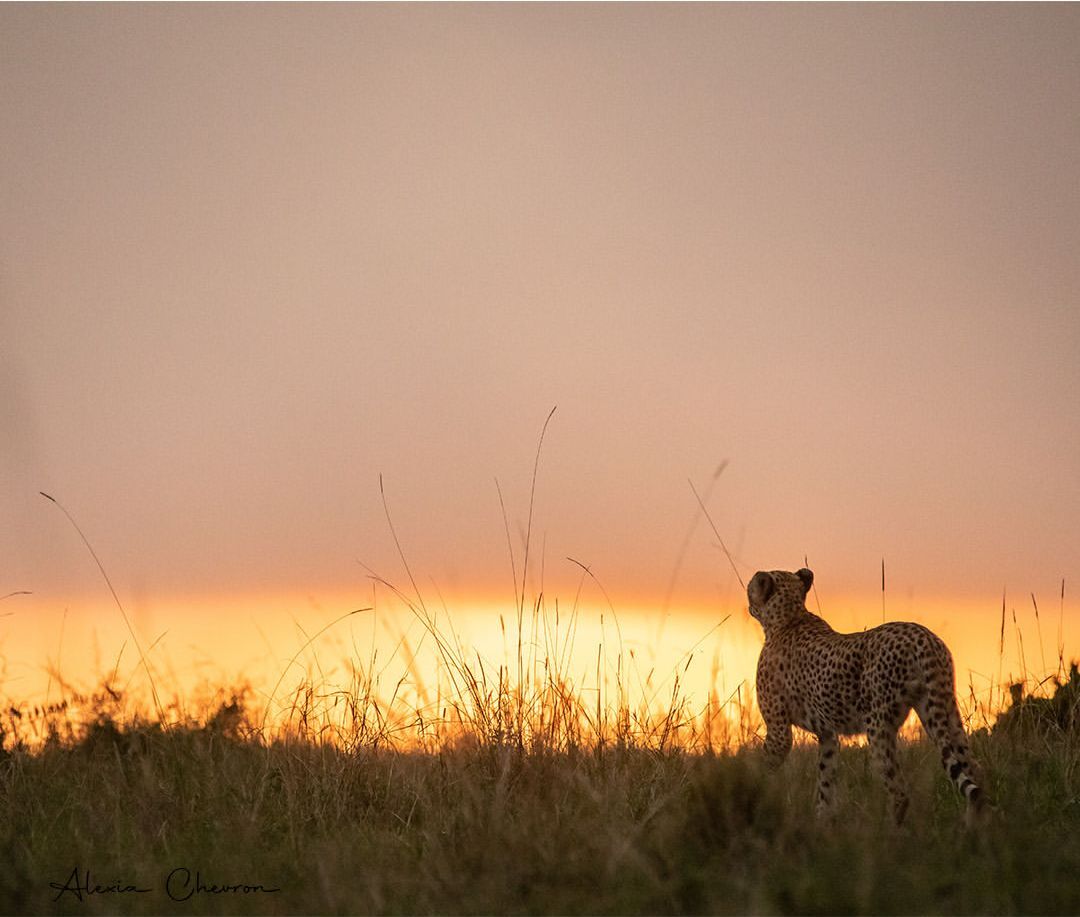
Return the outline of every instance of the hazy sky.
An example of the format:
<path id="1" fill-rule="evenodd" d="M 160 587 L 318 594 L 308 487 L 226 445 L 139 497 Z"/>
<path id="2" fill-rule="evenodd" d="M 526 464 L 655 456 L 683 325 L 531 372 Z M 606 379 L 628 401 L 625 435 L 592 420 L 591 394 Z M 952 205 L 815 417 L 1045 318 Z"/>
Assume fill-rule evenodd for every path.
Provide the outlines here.
<path id="1" fill-rule="evenodd" d="M 513 591 L 496 477 L 506 502 L 519 566 L 537 436 L 553 405 L 537 481 L 533 552 L 550 589 L 572 590 L 582 560 L 620 601 L 663 599 L 697 506 L 686 479 L 703 491 L 724 459 L 709 508 L 745 572 L 812 563 L 824 594 L 876 592 L 883 555 L 897 595 L 999 597 L 1002 588 L 1056 598 L 1062 577 L 1080 587 L 1080 10 L 1077 5 L 272 5 L 0 5 L 0 593 L 31 588 L 44 603 L 103 589 L 72 528 L 37 491 L 56 495 L 80 521 L 122 593 L 165 600 L 187 595 L 367 588 L 357 557 L 395 580 L 404 579 L 380 505 L 379 474 L 416 577 L 457 595 Z M 676 596 L 715 598 L 733 579 L 703 524 L 690 537 Z"/>

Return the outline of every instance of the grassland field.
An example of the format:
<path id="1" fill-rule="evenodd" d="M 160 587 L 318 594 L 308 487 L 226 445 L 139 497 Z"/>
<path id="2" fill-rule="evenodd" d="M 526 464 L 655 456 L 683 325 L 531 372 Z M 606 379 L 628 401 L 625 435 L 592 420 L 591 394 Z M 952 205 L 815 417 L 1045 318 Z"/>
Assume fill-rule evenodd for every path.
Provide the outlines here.
<path id="1" fill-rule="evenodd" d="M 145 913 L 610 914 L 681 913 L 1080 914 L 1080 678 L 1015 703 L 994 728 L 973 729 L 973 750 L 986 775 L 994 810 L 982 826 L 965 830 L 960 801 L 942 773 L 937 751 L 916 737 L 902 744 L 902 764 L 913 798 L 908 820 L 900 830 L 888 825 L 883 788 L 871 771 L 865 747 L 850 742 L 842 750 L 838 811 L 832 820 L 818 821 L 811 810 L 817 764 L 814 743 L 798 745 L 780 772 L 767 770 L 751 722 L 742 736 L 713 747 L 640 730 L 625 712 L 606 733 L 583 735 L 555 708 L 572 700 L 555 693 L 529 697 L 503 690 L 476 695 L 482 717 L 460 724 L 452 740 L 404 745 L 354 719 L 352 735 L 328 734 L 316 715 L 297 707 L 290 726 L 270 733 L 239 697 L 226 697 L 185 719 L 124 714 L 124 699 L 109 687 L 75 705 L 6 710 L 0 768 L 0 912 L 61 914 Z"/>

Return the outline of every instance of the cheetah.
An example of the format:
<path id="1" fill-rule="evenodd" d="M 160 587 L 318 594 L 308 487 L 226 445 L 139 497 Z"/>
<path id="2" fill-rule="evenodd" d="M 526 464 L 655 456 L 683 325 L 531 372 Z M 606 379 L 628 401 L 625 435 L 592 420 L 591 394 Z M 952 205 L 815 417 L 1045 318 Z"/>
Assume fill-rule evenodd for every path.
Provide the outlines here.
<path id="1" fill-rule="evenodd" d="M 956 702 L 953 660 L 944 642 L 927 628 L 915 623 L 886 623 L 861 633 L 840 634 L 806 608 L 806 597 L 813 582 L 813 572 L 805 568 L 793 573 L 784 571 L 756 572 L 748 586 L 749 612 L 763 627 L 765 639 L 757 667 L 757 698 L 766 727 L 765 752 L 771 764 L 778 767 L 791 749 L 793 724 L 817 736 L 820 748 L 816 812 L 821 816 L 831 811 L 839 736 L 865 733 L 876 770 L 881 774 L 889 794 L 893 821 L 899 826 L 907 810 L 908 798 L 897 769 L 897 731 L 914 707 L 928 735 L 939 745 L 944 769 L 965 800 L 969 824 L 982 809 L 985 803 Z"/>

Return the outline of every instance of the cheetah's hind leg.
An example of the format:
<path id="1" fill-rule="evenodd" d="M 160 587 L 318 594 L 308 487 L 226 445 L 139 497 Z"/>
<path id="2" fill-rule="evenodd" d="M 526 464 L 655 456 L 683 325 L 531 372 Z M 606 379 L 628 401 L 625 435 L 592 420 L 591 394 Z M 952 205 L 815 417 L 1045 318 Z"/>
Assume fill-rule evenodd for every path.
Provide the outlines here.
<path id="1" fill-rule="evenodd" d="M 818 734 L 819 746 L 819 771 L 816 807 L 816 815 L 821 818 L 831 815 L 834 810 L 834 799 L 837 763 L 838 741 L 835 734 L 827 733 Z"/>
<path id="2" fill-rule="evenodd" d="M 897 756 L 897 727 L 890 723 L 870 721 L 866 730 L 869 747 L 874 765 L 884 782 L 890 799 L 893 824 L 898 827 L 903 823 L 909 804 L 909 799 L 899 771 Z"/>

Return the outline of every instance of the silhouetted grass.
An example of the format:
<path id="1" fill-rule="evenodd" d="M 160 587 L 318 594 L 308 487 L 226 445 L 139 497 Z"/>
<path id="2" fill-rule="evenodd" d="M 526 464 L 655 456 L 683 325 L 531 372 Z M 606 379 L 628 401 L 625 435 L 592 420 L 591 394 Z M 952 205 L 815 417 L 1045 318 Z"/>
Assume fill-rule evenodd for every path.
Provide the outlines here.
<path id="1" fill-rule="evenodd" d="M 697 750 L 629 729 L 604 741 L 546 743 L 535 723 L 521 735 L 492 727 L 529 720 L 512 708 L 514 697 L 489 696 L 487 718 L 468 718 L 452 739 L 409 749 L 374 732 L 348 743 L 322 729 L 318 716 L 301 715 L 272 735 L 244 710 L 241 690 L 181 723 L 118 717 L 124 698 L 104 690 L 50 710 L 8 711 L 0 786 L 0 910 L 10 913 L 1077 913 L 1080 905 L 1080 737 L 1073 721 L 1041 720 L 1037 732 L 1009 727 L 975 732 L 972 747 L 983 764 L 998 809 L 982 828 L 965 832 L 958 799 L 941 774 L 936 751 L 924 742 L 906 743 L 901 750 L 913 797 L 908 825 L 898 832 L 887 827 L 882 790 L 861 746 L 844 747 L 840 808 L 833 823 L 817 823 L 810 806 L 817 758 L 812 747 L 797 748 L 781 772 L 768 772 L 754 744 Z M 262 886 L 280 891 L 205 893 L 174 902 L 165 891 L 166 876 L 177 868 L 200 874 L 202 884 Z M 129 884 L 152 891 L 82 895 L 59 891 L 76 868 L 100 885 Z M 538 717 L 539 703 L 532 698 L 528 716 Z"/>
<path id="2" fill-rule="evenodd" d="M 55 672 L 63 700 L 48 707 L 11 706 L 0 720 L 0 910 L 6 913 L 675 913 L 1080 913 L 1080 732 L 1076 668 L 1065 682 L 1061 637 L 1057 682 L 1025 680 L 1006 712 L 1001 680 L 968 704 L 973 748 L 996 806 L 983 825 L 965 830 L 959 799 L 942 773 L 937 750 L 909 729 L 899 757 L 912 794 L 908 821 L 897 831 L 885 816 L 884 791 L 858 741 L 842 746 L 837 812 L 827 823 L 812 816 L 817 757 L 813 745 L 798 745 L 780 772 L 765 769 L 755 708 L 742 691 L 695 708 L 680 690 L 681 664 L 661 696 L 647 678 L 631 691 L 631 661 L 617 648 L 598 647 L 595 673 L 588 685 L 572 681 L 569 666 L 578 610 L 551 618 L 541 598 L 525 602 L 527 558 L 523 557 L 513 658 L 494 668 L 465 646 L 447 621 L 428 611 L 410 573 L 414 596 L 375 576 L 422 625 L 441 674 L 434 685 L 403 699 L 402 683 L 423 681 L 404 636 L 399 646 L 408 671 L 396 684 L 381 684 L 376 658 L 349 661 L 345 684 L 330 684 L 318 665 L 293 681 L 294 656 L 268 697 L 254 704 L 248 687 L 169 702 L 156 684 L 150 709 L 106 680 L 98 691 L 79 694 Z"/>
<path id="3" fill-rule="evenodd" d="M 96 691 L 80 693 L 54 673 L 63 700 L 46 707 L 12 706 L 0 715 L 0 913 L 1080 913 L 1080 728 L 1076 669 L 1066 680 L 1061 647 L 1057 677 L 1014 689 L 1008 711 L 1001 686 L 970 696 L 968 726 L 996 808 L 983 826 L 965 831 L 959 799 L 942 773 L 937 751 L 910 728 L 900 756 L 913 801 L 903 830 L 891 829 L 880 784 L 859 741 L 842 747 L 838 811 L 826 824 L 812 815 L 817 758 L 813 744 L 798 746 L 779 773 L 766 770 L 760 749 L 761 728 L 748 692 L 694 706 L 680 690 L 681 663 L 661 695 L 646 680 L 630 691 L 631 659 L 601 646 L 587 684 L 573 683 L 569 665 L 576 610 L 552 621 L 541 602 L 520 608 L 527 633 L 512 661 L 493 667 L 463 645 L 449 622 L 381 580 L 423 625 L 442 676 L 406 699 L 401 684 L 422 682 L 412 651 L 402 643 L 405 677 L 383 685 L 375 658 L 349 660 L 344 684 L 333 684 L 320 664 L 295 673 L 295 656 L 267 698 L 246 687 L 168 701 L 161 683 L 151 705 L 116 688 L 115 671 Z"/>

